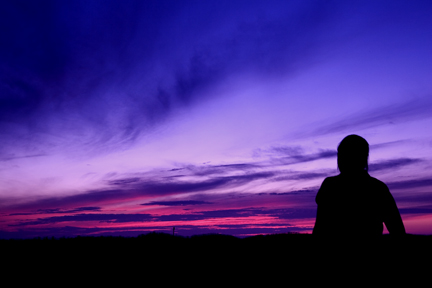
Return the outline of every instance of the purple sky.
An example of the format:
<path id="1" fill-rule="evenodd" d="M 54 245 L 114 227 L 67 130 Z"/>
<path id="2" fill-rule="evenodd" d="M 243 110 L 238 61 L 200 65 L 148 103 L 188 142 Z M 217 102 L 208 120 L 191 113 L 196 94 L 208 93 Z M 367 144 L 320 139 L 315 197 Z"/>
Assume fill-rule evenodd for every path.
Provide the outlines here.
<path id="1" fill-rule="evenodd" d="M 432 2 L 426 1 L 87 1 L 1 1 L 0 18 L 0 201 L 0 238 L 45 236 L 108 235 L 134 236 L 152 231 L 170 232 L 175 225 L 178 235 L 219 233 L 243 236 L 265 233 L 311 232 L 316 216 L 315 195 L 324 178 L 338 174 L 336 163 L 336 146 L 348 134 L 359 134 L 370 143 L 370 174 L 386 183 L 395 198 L 408 233 L 432 234 L 432 39 Z"/>

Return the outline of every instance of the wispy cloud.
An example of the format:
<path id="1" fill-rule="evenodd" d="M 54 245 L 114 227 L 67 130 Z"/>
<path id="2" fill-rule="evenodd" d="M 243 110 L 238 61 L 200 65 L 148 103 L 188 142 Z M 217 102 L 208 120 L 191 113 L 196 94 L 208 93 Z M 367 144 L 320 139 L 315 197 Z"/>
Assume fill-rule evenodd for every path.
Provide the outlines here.
<path id="1" fill-rule="evenodd" d="M 285 173 L 288 175 L 284 176 L 275 177 L 273 181 L 277 181 L 296 180 L 307 180 L 320 178 L 323 179 L 331 175 L 327 172 L 297 172 L 293 171 L 292 173 Z"/>
<path id="2" fill-rule="evenodd" d="M 101 223 L 110 222 L 122 223 L 125 222 L 139 222 L 151 220 L 154 218 L 149 214 L 108 214 L 96 213 L 94 214 L 81 214 L 61 216 L 48 217 L 44 218 L 40 218 L 34 221 L 22 222 L 18 224 L 13 224 L 9 226 L 37 225 L 44 224 L 50 224 L 64 222 L 74 222 L 93 221 L 97 221 Z"/>
<path id="3" fill-rule="evenodd" d="M 432 214 L 432 206 L 428 205 L 426 205 L 424 206 L 415 207 L 409 208 L 399 208 L 399 212 L 402 214 Z"/>
<path id="4" fill-rule="evenodd" d="M 207 165 L 186 167 L 182 170 L 159 172 L 155 174 L 144 174 L 131 177 L 127 175 L 117 175 L 115 179 L 106 180 L 105 183 L 113 188 L 84 191 L 80 194 L 68 196 L 59 196 L 37 200 L 16 206 L 12 205 L 7 210 L 13 215 L 19 215 L 15 211 L 19 210 L 24 211 L 20 215 L 44 213 L 62 213 L 67 214 L 88 211 L 100 211 L 102 206 L 115 201 L 125 202 L 139 199 L 151 201 L 143 205 L 181 206 L 190 205 L 210 204 L 215 203 L 209 195 L 207 199 L 200 199 L 152 200 L 152 198 L 170 196 L 183 197 L 191 192 L 200 193 L 208 193 L 221 190 L 226 192 L 241 189 L 245 185 L 258 181 L 259 185 L 264 185 L 281 181 L 323 180 L 325 177 L 332 176 L 333 170 L 300 171 L 290 170 L 276 170 L 274 165 L 290 163 L 301 161 L 313 161 L 334 156 L 333 152 L 326 151 L 310 154 L 298 154 L 291 157 L 272 158 L 269 162 L 264 161 L 247 164 L 239 163 L 231 165 Z M 370 165 L 370 171 L 378 171 L 398 168 L 418 163 L 422 160 L 412 158 L 399 158 L 377 162 Z M 406 189 L 414 187 L 427 186 L 431 184 L 429 179 L 419 179 L 407 181 L 389 183 L 390 189 Z M 182 175 L 171 177 L 169 175 L 178 171 L 182 171 Z M 286 191 L 281 190 L 276 193 L 293 193 L 296 191 Z M 81 207 L 79 208 L 67 208 L 69 207 Z M 306 190 L 299 190 L 303 193 Z"/>
<path id="5" fill-rule="evenodd" d="M 394 124 L 423 119 L 432 117 L 430 112 L 432 109 L 432 102 L 431 97 L 428 96 L 424 97 L 420 97 L 403 102 L 395 103 L 365 111 L 359 112 L 345 118 L 324 125 L 320 124 L 315 125 L 313 130 L 309 133 L 316 136 L 328 134 L 345 132 L 349 131 L 366 129 L 383 125 L 394 125 Z"/>
<path id="6" fill-rule="evenodd" d="M 138 183 L 142 180 L 140 179 L 142 178 L 136 177 L 132 178 L 126 178 L 114 180 L 108 181 L 109 185 L 120 186 L 126 186 L 133 183 Z"/>
<path id="7" fill-rule="evenodd" d="M 387 186 L 391 189 L 410 189 L 422 187 L 427 187 L 432 186 L 432 179 L 428 178 L 421 178 L 419 179 L 415 179 L 400 181 L 398 181 L 387 183 Z"/>
<path id="8" fill-rule="evenodd" d="M 78 207 L 80 208 L 70 209 L 53 208 L 51 209 L 39 209 L 35 212 L 33 213 L 15 213 L 9 214 L 9 216 L 20 215 L 25 215 L 44 214 L 70 214 L 80 212 L 89 211 L 96 212 L 101 210 L 101 208 L 99 207 Z"/>
<path id="9" fill-rule="evenodd" d="M 236 173 L 250 173 L 256 170 L 256 169 L 263 168 L 263 163 L 231 163 L 233 164 L 215 165 L 185 165 L 181 168 L 172 169 L 169 171 L 181 171 L 182 175 L 197 176 L 203 176 L 216 177 L 213 175 L 226 175 L 231 172 Z M 167 176 L 169 178 L 173 176 Z M 174 176 L 177 177 L 177 175 Z"/>
<path id="10" fill-rule="evenodd" d="M 10 155 L 6 155 L 0 156 L 0 161 L 8 161 L 18 159 L 33 158 L 47 156 L 47 154 L 36 154 L 32 155 L 26 155 L 22 156 Z"/>
<path id="11" fill-rule="evenodd" d="M 317 152 L 313 153 L 309 153 L 305 152 L 303 148 L 298 146 L 294 147 L 288 146 L 279 146 L 268 149 L 257 149 L 252 153 L 256 157 L 264 157 L 268 159 L 268 165 L 290 165 L 295 164 L 315 161 L 323 159 L 335 158 L 337 155 L 337 151 L 328 149 L 322 149 Z"/>
<path id="12" fill-rule="evenodd" d="M 68 207 L 100 205 L 114 201 L 127 201 L 139 198 L 143 200 L 147 198 L 175 195 L 179 196 L 186 193 L 197 192 L 208 192 L 217 189 L 221 189 L 236 188 L 254 181 L 259 180 L 271 179 L 276 174 L 273 172 L 267 172 L 248 173 L 244 173 L 240 175 L 217 176 L 209 179 L 195 180 L 177 179 L 169 181 L 164 181 L 160 174 L 158 179 L 152 179 L 135 177 L 133 178 L 127 177 L 114 180 L 109 180 L 108 184 L 115 187 L 115 189 L 109 189 L 91 190 L 75 195 L 61 197 L 57 196 L 28 202 L 26 204 L 14 205 L 8 208 L 13 210 L 18 209 L 24 210 L 53 209 L 52 207 Z"/>
<path id="13" fill-rule="evenodd" d="M 212 204 L 214 203 L 203 201 L 189 200 L 186 200 L 182 201 L 152 201 L 148 203 L 140 204 L 143 205 L 152 205 L 171 206 L 182 206 L 197 205 L 208 204 Z"/>
<path id="14" fill-rule="evenodd" d="M 278 193 L 274 192 L 270 192 L 266 193 L 267 192 L 259 193 L 256 195 L 274 196 L 282 196 L 299 194 L 308 193 L 315 193 L 318 191 L 319 187 L 315 187 L 306 189 L 298 190 L 294 190 L 287 192 Z"/>
<path id="15" fill-rule="evenodd" d="M 369 164 L 369 170 L 372 171 L 377 171 L 389 169 L 395 169 L 403 167 L 409 165 L 422 162 L 424 160 L 413 158 L 396 158 L 398 159 L 393 159 L 380 161 L 376 163 Z"/>
<path id="16" fill-rule="evenodd" d="M 179 214 L 162 215 L 140 214 L 82 214 L 59 216 L 40 218 L 34 221 L 24 221 L 18 224 L 14 224 L 10 226 L 34 225 L 49 224 L 64 222 L 77 222 L 96 221 L 102 223 L 108 222 L 113 223 L 142 222 L 167 221 L 192 221 L 223 218 L 241 218 L 255 216 L 262 216 L 273 217 L 279 219 L 298 219 L 311 218 L 315 217 L 315 209 L 276 209 L 254 208 L 245 208 L 243 209 L 226 209 L 194 212 Z"/>

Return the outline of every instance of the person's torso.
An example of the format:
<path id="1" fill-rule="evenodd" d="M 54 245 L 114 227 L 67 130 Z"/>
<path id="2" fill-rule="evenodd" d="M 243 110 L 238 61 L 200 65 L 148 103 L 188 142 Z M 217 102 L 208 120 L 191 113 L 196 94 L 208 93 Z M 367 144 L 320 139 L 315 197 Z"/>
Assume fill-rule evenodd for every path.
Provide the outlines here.
<path id="1" fill-rule="evenodd" d="M 369 176 L 365 177 L 351 178 L 346 178 L 339 175 L 334 177 L 330 177 L 328 184 L 322 196 L 322 205 L 326 206 L 326 217 L 329 221 L 327 229 L 331 230 L 335 233 L 352 234 L 375 235 L 382 234 L 383 228 L 383 217 L 382 213 L 383 201 L 383 195 L 382 186 L 379 181 Z"/>

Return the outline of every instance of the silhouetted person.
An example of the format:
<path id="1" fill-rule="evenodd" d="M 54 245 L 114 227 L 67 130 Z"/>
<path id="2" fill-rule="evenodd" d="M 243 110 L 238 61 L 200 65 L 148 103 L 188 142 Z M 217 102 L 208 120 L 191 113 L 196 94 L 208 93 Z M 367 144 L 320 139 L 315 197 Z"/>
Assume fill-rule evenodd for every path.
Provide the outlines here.
<path id="1" fill-rule="evenodd" d="M 323 182 L 316 196 L 317 210 L 317 215 L 315 225 L 313 230 L 313 234 L 318 235 L 340 235 L 365 236 L 382 235 L 383 231 L 383 222 L 391 235 L 401 235 L 405 234 L 405 229 L 399 212 L 394 199 L 389 190 L 387 185 L 375 178 L 368 175 L 368 165 L 369 145 L 365 139 L 357 135 L 349 135 L 342 140 L 338 146 L 337 159 L 338 168 L 341 174 L 335 176 L 326 178 Z"/>

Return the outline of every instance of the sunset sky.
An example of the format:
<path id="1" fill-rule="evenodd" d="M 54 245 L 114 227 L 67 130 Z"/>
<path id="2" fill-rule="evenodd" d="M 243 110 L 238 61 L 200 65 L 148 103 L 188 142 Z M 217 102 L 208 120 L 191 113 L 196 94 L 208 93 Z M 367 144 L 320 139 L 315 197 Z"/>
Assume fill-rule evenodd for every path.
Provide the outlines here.
<path id="1" fill-rule="evenodd" d="M 432 235 L 432 1 L 235 1 L 148 1 L 142 0 L 6 1 L 0 0 L 0 238 L 21 238 L 42 236 L 113 235 L 132 236 L 157 231 L 186 236 L 208 233 L 221 233 L 241 237 L 259 234 L 295 232 L 311 233 L 316 217 L 315 195 L 325 177 L 337 175 L 336 147 L 348 134 L 359 134 L 370 143 L 369 174 L 386 183 L 395 199 L 408 233 Z"/>

